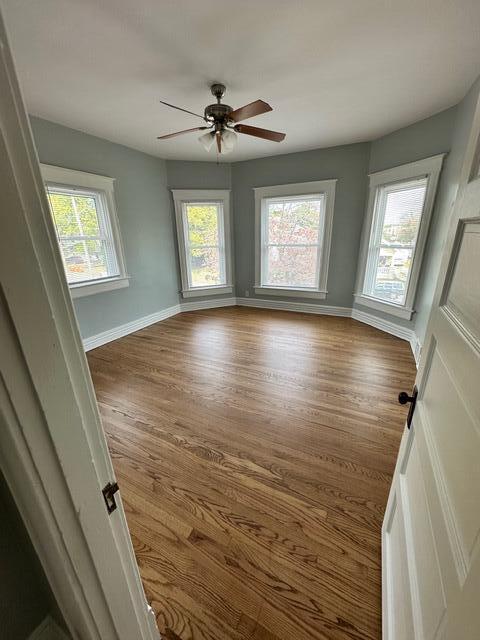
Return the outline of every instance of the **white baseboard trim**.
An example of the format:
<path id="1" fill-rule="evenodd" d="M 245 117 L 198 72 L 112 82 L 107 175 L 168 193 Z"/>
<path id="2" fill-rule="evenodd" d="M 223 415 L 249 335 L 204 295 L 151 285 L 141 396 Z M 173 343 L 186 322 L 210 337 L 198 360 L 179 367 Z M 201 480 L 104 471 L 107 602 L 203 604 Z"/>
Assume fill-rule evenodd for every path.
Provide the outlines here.
<path id="1" fill-rule="evenodd" d="M 410 345 L 415 361 L 417 368 L 419 364 L 422 346 L 414 330 L 396 324 L 396 323 L 379 318 L 371 314 L 353 308 L 351 315 L 352 318 L 386 332 L 391 334 L 397 337 L 408 341 Z"/>
<path id="2" fill-rule="evenodd" d="M 303 303 L 289 302 L 277 300 L 268 300 L 256 298 L 237 298 L 235 303 L 239 306 L 243 306 L 268 309 L 273 309 L 290 311 L 323 315 L 329 315 L 345 317 L 350 317 L 351 313 L 351 309 L 346 307 L 331 306 L 322 304 Z"/>
<path id="3" fill-rule="evenodd" d="M 418 368 L 420 360 L 422 345 L 416 334 L 412 331 L 412 335 L 410 339 L 410 344 L 415 361 L 417 368 Z"/>
<path id="4" fill-rule="evenodd" d="M 144 316 L 135 320 L 113 328 L 99 334 L 90 337 L 83 340 L 85 352 L 95 348 L 124 336 L 144 328 L 150 325 L 180 313 L 181 310 L 180 305 L 175 305 L 158 312 Z"/>
<path id="5" fill-rule="evenodd" d="M 352 318 L 398 337 L 411 342 L 413 331 L 410 329 L 386 320 L 380 318 L 374 315 L 364 312 L 354 308 L 351 313 Z"/>
<path id="6" fill-rule="evenodd" d="M 316 304 L 254 298 L 228 297 L 229 298 L 183 302 L 179 304 L 119 326 L 83 340 L 85 351 L 88 351 L 182 312 L 224 307 L 239 306 L 296 312 L 343 317 L 349 317 L 405 340 L 409 341 L 417 366 L 421 349 L 421 345 L 413 330 L 354 308 Z"/>
<path id="7" fill-rule="evenodd" d="M 229 297 L 227 298 L 213 299 L 209 300 L 197 301 L 183 302 L 180 304 L 181 312 L 193 311 L 196 310 L 216 308 L 234 306 L 238 304 L 236 297 Z"/>
<path id="8" fill-rule="evenodd" d="M 152 314 L 147 315 L 130 322 L 118 326 L 101 333 L 84 339 L 83 342 L 85 351 L 89 351 L 102 345 L 140 330 L 146 327 L 176 315 L 182 312 L 197 310 L 230 306 L 235 306 L 237 303 L 234 297 L 229 298 L 184 302 Z"/>
<path id="9" fill-rule="evenodd" d="M 69 640 L 69 636 L 61 629 L 49 614 L 36 628 L 29 636 L 27 640 Z"/>

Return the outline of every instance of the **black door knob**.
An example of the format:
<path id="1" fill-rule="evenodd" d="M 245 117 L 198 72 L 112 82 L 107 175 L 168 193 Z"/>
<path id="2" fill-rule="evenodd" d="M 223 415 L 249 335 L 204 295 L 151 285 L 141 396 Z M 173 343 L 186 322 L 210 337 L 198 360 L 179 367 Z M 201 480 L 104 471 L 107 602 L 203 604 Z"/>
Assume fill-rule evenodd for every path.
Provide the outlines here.
<path id="1" fill-rule="evenodd" d="M 403 405 L 408 404 L 406 403 L 411 403 L 409 411 L 406 422 L 408 429 L 410 429 L 414 411 L 416 404 L 418 392 L 417 386 L 415 385 L 411 396 L 409 396 L 407 392 L 400 392 L 398 398 L 399 403 Z"/>
<path id="2" fill-rule="evenodd" d="M 416 397 L 417 396 L 411 395 L 413 396 L 409 396 L 407 392 L 403 391 L 399 393 L 398 399 L 399 403 L 403 405 L 414 401 Z"/>

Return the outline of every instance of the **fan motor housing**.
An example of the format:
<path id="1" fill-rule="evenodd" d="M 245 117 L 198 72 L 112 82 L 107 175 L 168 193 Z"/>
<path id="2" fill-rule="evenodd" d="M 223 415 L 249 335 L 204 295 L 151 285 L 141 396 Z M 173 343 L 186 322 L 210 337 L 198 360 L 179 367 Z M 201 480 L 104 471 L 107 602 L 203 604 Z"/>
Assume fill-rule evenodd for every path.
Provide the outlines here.
<path id="1" fill-rule="evenodd" d="M 209 117 L 216 121 L 219 120 L 226 120 L 229 113 L 233 111 L 232 107 L 228 105 L 216 103 L 209 105 L 205 108 L 205 117 Z"/>

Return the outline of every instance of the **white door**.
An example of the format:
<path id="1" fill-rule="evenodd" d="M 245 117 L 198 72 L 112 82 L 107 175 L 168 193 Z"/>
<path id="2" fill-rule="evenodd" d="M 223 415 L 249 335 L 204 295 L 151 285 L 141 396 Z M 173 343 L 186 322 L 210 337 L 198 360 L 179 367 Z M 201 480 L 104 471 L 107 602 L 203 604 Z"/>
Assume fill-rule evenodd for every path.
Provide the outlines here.
<path id="1" fill-rule="evenodd" d="M 32 539 L 73 638 L 80 640 L 152 640 L 159 637 L 154 618 L 145 598 L 121 502 L 117 493 L 118 508 L 109 516 L 101 489 L 115 478 L 101 425 L 86 361 L 65 279 L 26 114 L 20 94 L 3 23 L 0 17 L 0 327 L 0 464 Z"/>
<path id="2" fill-rule="evenodd" d="M 383 568 L 383 640 L 478 640 L 480 636 L 480 177 L 477 164 L 480 123 L 479 98 L 472 119 L 472 127 L 439 280 L 417 378 L 418 396 L 411 429 L 404 433 L 390 494 L 382 532 Z"/>

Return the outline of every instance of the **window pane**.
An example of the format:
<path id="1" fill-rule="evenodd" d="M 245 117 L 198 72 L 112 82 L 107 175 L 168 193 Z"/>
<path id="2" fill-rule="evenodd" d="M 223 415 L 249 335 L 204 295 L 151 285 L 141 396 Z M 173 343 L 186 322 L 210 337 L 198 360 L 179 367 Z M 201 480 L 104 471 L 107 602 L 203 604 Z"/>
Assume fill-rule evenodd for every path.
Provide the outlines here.
<path id="1" fill-rule="evenodd" d="M 317 243 L 320 220 L 321 200 L 300 200 L 270 201 L 267 206 L 268 224 L 268 240 L 269 244 L 292 244 Z"/>
<path id="2" fill-rule="evenodd" d="M 215 204 L 186 204 L 186 212 L 188 232 L 188 242 L 192 245 L 219 245 L 218 222 L 218 213 L 219 205 Z"/>
<path id="3" fill-rule="evenodd" d="M 266 266 L 268 275 L 267 280 L 264 284 L 275 286 L 313 288 L 317 286 L 317 246 L 303 247 L 278 247 L 274 246 L 267 249 L 267 262 Z"/>
<path id="4" fill-rule="evenodd" d="M 415 247 L 423 211 L 427 185 L 427 177 L 398 184 L 379 187 L 377 194 L 365 279 L 364 292 L 372 297 L 401 305 L 405 303 Z"/>
<path id="5" fill-rule="evenodd" d="M 410 271 L 413 251 L 409 249 L 381 247 L 380 249 L 371 296 L 393 302 L 399 304 L 403 304 L 405 300 L 406 290 L 408 282 L 408 276 Z"/>
<path id="6" fill-rule="evenodd" d="M 57 230 L 58 236 L 100 235 L 97 207 L 96 200 L 93 196 L 68 194 L 49 189 L 49 197 L 52 213 Z"/>
<path id="7" fill-rule="evenodd" d="M 190 286 L 195 287 L 220 285 L 225 283 L 220 262 L 220 253 L 218 248 L 215 247 L 211 248 L 198 248 L 190 249 L 190 273 L 191 281 Z"/>
<path id="8" fill-rule="evenodd" d="M 111 233 L 108 215 L 104 208 L 104 203 L 100 192 L 82 193 L 72 189 L 58 187 L 54 185 L 47 185 L 47 193 L 65 268 L 68 283 L 88 282 L 104 278 L 118 276 L 120 273 L 113 238 Z"/>
<path id="9" fill-rule="evenodd" d="M 108 265 L 108 249 L 107 242 L 103 240 L 83 240 L 77 241 L 65 239 L 60 239 L 60 246 L 68 282 L 71 283 L 93 280 L 108 277 L 114 274 L 109 272 Z"/>
<path id="10" fill-rule="evenodd" d="M 415 244 L 424 202 L 426 190 L 426 180 L 424 184 L 404 189 L 387 192 L 386 197 L 383 227 L 381 238 L 381 244 L 402 244 L 410 246 Z"/>

